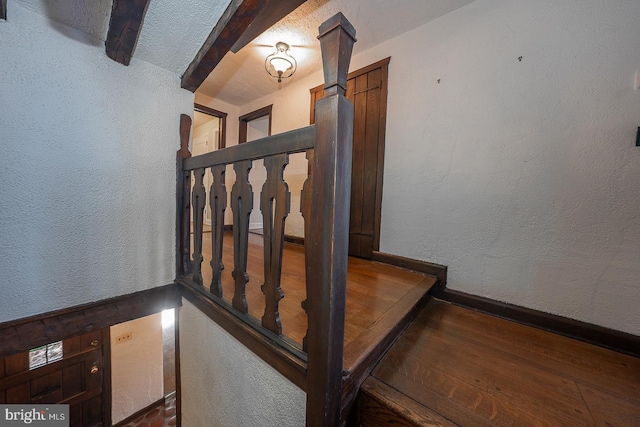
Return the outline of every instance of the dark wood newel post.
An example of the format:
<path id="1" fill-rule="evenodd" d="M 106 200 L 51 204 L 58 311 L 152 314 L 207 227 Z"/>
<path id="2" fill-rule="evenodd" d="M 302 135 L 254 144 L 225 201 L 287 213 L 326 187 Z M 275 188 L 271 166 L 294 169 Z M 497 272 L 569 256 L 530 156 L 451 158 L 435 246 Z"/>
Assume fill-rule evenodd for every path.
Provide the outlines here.
<path id="1" fill-rule="evenodd" d="M 307 342 L 308 363 L 307 380 L 307 403 L 306 426 L 337 426 L 340 422 L 346 283 L 348 247 L 353 119 L 353 107 L 345 97 L 347 76 L 353 45 L 355 41 L 355 29 L 340 12 L 322 24 L 319 29 L 324 71 L 326 96 L 318 101 L 315 108 L 316 144 L 312 167 L 313 179 L 311 199 L 310 235 L 308 240 L 311 264 L 307 270 L 307 304 L 309 324 Z"/>
<path id="2" fill-rule="evenodd" d="M 176 159 L 176 259 L 176 277 L 185 276 L 190 273 L 190 257 L 189 253 L 190 241 L 190 202 L 191 176 L 190 171 L 183 171 L 183 160 L 192 157 L 188 147 L 192 120 L 191 117 L 185 114 L 181 114 L 180 119 L 180 148 L 177 152 Z"/>

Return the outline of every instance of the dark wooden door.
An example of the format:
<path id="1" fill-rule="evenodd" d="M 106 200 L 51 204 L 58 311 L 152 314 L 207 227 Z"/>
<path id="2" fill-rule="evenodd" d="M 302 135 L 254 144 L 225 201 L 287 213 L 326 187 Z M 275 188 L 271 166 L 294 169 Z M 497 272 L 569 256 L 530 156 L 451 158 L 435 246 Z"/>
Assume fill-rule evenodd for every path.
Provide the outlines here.
<path id="1" fill-rule="evenodd" d="M 373 252 L 379 249 L 380 218 L 381 208 L 386 116 L 387 82 L 389 58 L 348 74 L 346 97 L 354 104 L 354 126 L 351 195 L 351 203 L 349 237 L 349 255 L 371 259 Z M 314 119 L 314 108 L 316 100 L 324 96 L 324 89 L 320 86 L 311 90 L 311 124 Z"/>
<path id="2" fill-rule="evenodd" d="M 0 403 L 11 404 L 70 404 L 70 427 L 89 427 L 110 425 L 110 410 L 103 400 L 104 373 L 103 352 L 108 352 L 109 335 L 106 329 L 67 339 L 62 342 L 62 357 L 51 360 L 38 367 L 30 369 L 30 352 L 27 351 L 0 359 Z"/>

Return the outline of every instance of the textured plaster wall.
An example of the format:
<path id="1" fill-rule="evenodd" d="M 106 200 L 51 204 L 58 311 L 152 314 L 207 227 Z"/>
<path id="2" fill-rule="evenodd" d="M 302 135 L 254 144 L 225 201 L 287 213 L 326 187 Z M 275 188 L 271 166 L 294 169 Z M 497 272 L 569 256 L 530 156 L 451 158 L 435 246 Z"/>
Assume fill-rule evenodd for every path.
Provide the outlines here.
<path id="1" fill-rule="evenodd" d="M 160 313 L 115 325 L 110 328 L 111 342 L 112 417 L 112 422 L 115 424 L 142 409 L 157 401 L 163 397 L 163 354 L 162 315 Z M 132 332 L 132 339 L 119 344 L 115 343 L 117 336 Z"/>
<path id="2" fill-rule="evenodd" d="M 193 95 L 181 89 L 178 75 L 134 58 L 128 68 L 106 57 L 103 44 L 78 42 L 78 31 L 47 19 L 10 1 L 8 5 L 9 21 L 0 21 L 0 130 L 3 151 L 0 161 L 0 265 L 3 298 L 0 302 L 0 322 L 137 291 L 169 283 L 174 279 L 175 155 L 179 142 L 179 114 L 192 111 Z"/>
<path id="3" fill-rule="evenodd" d="M 639 68 L 640 3 L 618 0 L 514 1 L 479 0 L 368 52 L 374 58 L 391 55 L 381 243 L 381 251 L 447 264 L 451 288 L 640 335 L 640 213 L 640 149 L 634 146 L 636 129 L 640 123 L 640 93 L 632 89 L 633 73 Z"/>
<path id="4" fill-rule="evenodd" d="M 353 57 L 352 71 L 391 55 L 380 249 L 385 252 L 448 265 L 450 288 L 640 335 L 640 314 L 636 302 L 640 300 L 640 149 L 634 146 L 636 129 L 640 124 L 640 94 L 631 87 L 635 71 L 639 70 L 640 3 L 620 0 L 514 1 L 479 0 Z M 309 88 L 321 83 L 322 77 L 318 74 L 289 84 L 275 94 L 241 107 L 241 114 L 272 103 L 274 133 L 308 125 Z M 287 232 L 302 235 L 302 220 L 291 213 Z M 296 212 L 299 192 L 292 184 L 292 212 Z M 306 167 L 295 166 L 302 176 Z"/>
<path id="5" fill-rule="evenodd" d="M 207 426 L 211 425 L 231 427 L 259 426 L 264 427 L 282 427 L 305 426 L 306 397 L 305 393 L 260 359 L 187 301 L 183 299 L 183 305 L 179 311 L 182 411 L 182 426 Z"/>

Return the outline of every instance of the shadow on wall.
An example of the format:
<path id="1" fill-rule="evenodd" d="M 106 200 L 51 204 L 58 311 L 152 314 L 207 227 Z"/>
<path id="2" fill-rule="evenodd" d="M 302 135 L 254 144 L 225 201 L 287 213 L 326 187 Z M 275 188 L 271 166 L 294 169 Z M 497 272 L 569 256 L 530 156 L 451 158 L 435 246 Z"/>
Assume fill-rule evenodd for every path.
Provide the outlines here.
<path id="1" fill-rule="evenodd" d="M 103 46 L 105 41 L 108 28 L 111 11 L 112 0 L 94 0 L 90 1 L 82 0 L 59 0 L 55 1 L 47 0 L 36 0 L 25 6 L 35 10 L 51 20 L 51 27 L 55 30 L 69 38 L 88 45 Z"/>

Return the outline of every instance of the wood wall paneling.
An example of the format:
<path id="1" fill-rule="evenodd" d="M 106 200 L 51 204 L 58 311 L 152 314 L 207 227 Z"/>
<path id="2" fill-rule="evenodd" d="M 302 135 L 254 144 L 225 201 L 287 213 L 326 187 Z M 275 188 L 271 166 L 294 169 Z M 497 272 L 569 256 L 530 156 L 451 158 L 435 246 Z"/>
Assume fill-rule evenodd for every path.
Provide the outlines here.
<path id="1" fill-rule="evenodd" d="M 0 323 L 0 357 L 8 356 L 53 342 L 94 331 L 122 322 L 157 313 L 166 309 L 177 307 L 182 303 L 176 283 L 168 285 L 100 301 L 68 308 L 22 319 Z"/>

